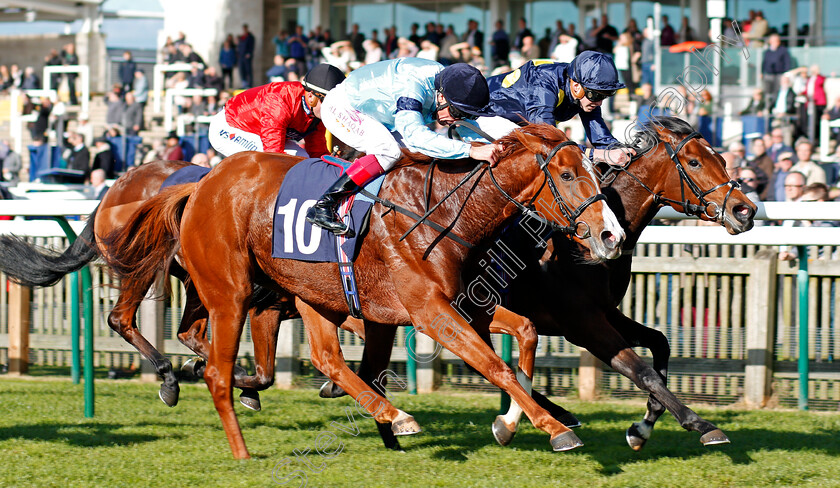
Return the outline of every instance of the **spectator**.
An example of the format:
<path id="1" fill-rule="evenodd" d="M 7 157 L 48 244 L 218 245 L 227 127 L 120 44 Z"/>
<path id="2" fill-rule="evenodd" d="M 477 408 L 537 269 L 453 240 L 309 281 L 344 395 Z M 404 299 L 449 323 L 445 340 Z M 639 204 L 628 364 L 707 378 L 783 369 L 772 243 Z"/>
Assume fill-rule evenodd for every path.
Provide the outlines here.
<path id="1" fill-rule="evenodd" d="M 596 50 L 606 54 L 612 55 L 615 43 L 618 39 L 618 32 L 616 28 L 609 24 L 607 14 L 601 14 L 601 22 L 598 28 L 596 40 Z"/>
<path id="2" fill-rule="evenodd" d="M 91 199 L 100 200 L 102 199 L 109 189 L 106 183 L 106 174 L 105 170 L 99 168 L 92 171 L 90 175 L 90 186 L 92 187 L 90 190 Z"/>
<path id="3" fill-rule="evenodd" d="M 629 34 L 633 40 L 633 50 L 636 52 L 640 51 L 643 34 L 639 29 L 636 21 L 634 18 L 630 18 L 627 27 L 623 32 Z"/>
<path id="4" fill-rule="evenodd" d="M 123 54 L 123 61 L 119 64 L 118 73 L 119 79 L 124 91 L 128 91 L 132 89 L 134 78 L 134 74 L 137 69 L 137 66 L 133 59 L 131 52 L 126 50 Z"/>
<path id="5" fill-rule="evenodd" d="M 70 132 L 67 137 L 67 143 L 68 151 L 65 158 L 67 165 L 67 169 L 79 171 L 87 173 L 90 167 L 90 154 L 89 150 L 85 144 L 83 136 L 76 132 Z"/>
<path id="6" fill-rule="evenodd" d="M 186 43 L 185 33 L 183 31 L 179 31 L 177 39 L 173 42 L 173 43 L 176 48 L 180 48 L 180 46 Z"/>
<path id="7" fill-rule="evenodd" d="M 669 23 L 669 19 L 667 15 L 663 15 L 661 18 L 660 46 L 670 46 L 676 44 L 676 37 L 675 32 L 673 28 Z"/>
<path id="8" fill-rule="evenodd" d="M 93 125 L 89 121 L 89 116 L 85 113 L 81 113 L 78 118 L 78 121 L 74 131 L 81 135 L 86 146 L 90 146 L 93 142 L 94 136 Z"/>
<path id="9" fill-rule="evenodd" d="M 183 58 L 182 62 L 193 64 L 194 63 L 198 65 L 203 69 L 205 63 L 203 59 L 199 54 L 195 52 L 190 44 L 184 43 L 179 48 Z"/>
<path id="10" fill-rule="evenodd" d="M 144 129 L 144 121 L 143 106 L 137 102 L 133 93 L 130 92 L 126 94 L 124 111 L 121 124 L 125 129 L 126 135 L 131 136 L 137 136 L 140 131 Z"/>
<path id="11" fill-rule="evenodd" d="M 0 93 L 6 90 L 12 86 L 13 81 L 9 71 L 9 68 L 5 65 L 0 65 Z"/>
<path id="12" fill-rule="evenodd" d="M 419 49 L 413 42 L 408 39 L 404 38 L 400 38 L 398 41 L 398 50 L 396 56 L 397 58 L 406 57 L 415 57 Z M 460 43 L 465 47 L 468 52 L 469 50 L 465 43 Z M 464 62 L 468 62 L 469 60 L 465 58 Z"/>
<path id="13" fill-rule="evenodd" d="M 556 20 L 556 25 L 555 29 L 551 32 L 550 37 L 549 54 L 553 53 L 556 47 L 560 41 L 560 36 L 566 33 L 566 29 L 565 28 L 562 20 Z"/>
<path id="14" fill-rule="evenodd" d="M 467 26 L 467 30 L 463 36 L 462 41 L 467 43 L 471 49 L 478 48 L 479 52 L 483 49 L 484 39 L 484 33 L 478 29 L 479 24 L 475 19 L 469 19 Z"/>
<path id="15" fill-rule="evenodd" d="M 112 91 L 107 94 L 107 103 L 106 124 L 111 125 L 117 125 L 121 124 L 125 110 L 125 102 L 114 92 Z"/>
<path id="16" fill-rule="evenodd" d="M 37 109 L 37 117 L 31 127 L 30 134 L 34 144 L 39 145 L 43 144 L 47 142 L 47 132 L 49 125 L 49 119 L 52 108 L 52 104 L 49 98 L 43 96 L 40 100 L 40 105 Z"/>
<path id="17" fill-rule="evenodd" d="M 12 64 L 9 69 L 10 71 L 10 75 L 12 82 L 10 88 L 22 88 L 23 78 L 23 74 L 17 64 Z"/>
<path id="18" fill-rule="evenodd" d="M 204 76 L 203 66 L 196 62 L 192 62 L 190 72 L 187 79 L 189 88 L 203 88 L 205 83 Z"/>
<path id="19" fill-rule="evenodd" d="M 791 172 L 800 172 L 806 179 L 805 184 L 820 183 L 826 184 L 826 176 L 825 172 L 821 166 L 811 159 L 812 155 L 812 143 L 806 139 L 800 139 L 795 146 L 798 162 L 791 168 Z"/>
<path id="20" fill-rule="evenodd" d="M 442 38 L 439 59 L 440 63 L 446 65 L 452 64 L 457 56 L 452 54 L 453 50 L 452 49 L 458 42 L 457 36 L 455 35 L 453 26 L 449 25 L 446 29 L 445 34 Z M 390 51 L 386 50 L 386 54 L 390 55 Z"/>
<path id="21" fill-rule="evenodd" d="M 560 35 L 559 42 L 556 46 L 551 54 L 551 58 L 556 62 L 569 63 L 576 57 L 578 49 L 578 41 L 574 38 L 565 33 Z"/>
<path id="22" fill-rule="evenodd" d="M 275 46 L 275 56 L 280 56 L 284 58 L 284 59 L 289 57 L 288 32 L 282 28 L 278 33 L 272 40 Z"/>
<path id="23" fill-rule="evenodd" d="M 105 137 L 99 137 L 94 140 L 96 153 L 90 170 L 102 169 L 105 173 L 107 179 L 111 179 L 115 178 L 115 159 L 111 150 L 111 147 L 108 141 Z"/>
<path id="24" fill-rule="evenodd" d="M 41 80 L 35 72 L 34 68 L 30 66 L 27 66 L 24 71 L 22 81 L 20 88 L 24 90 L 35 89 L 41 89 Z"/>
<path id="25" fill-rule="evenodd" d="M 148 81 L 144 73 L 141 69 L 137 69 L 134 74 L 134 78 L 132 86 L 132 90 L 136 102 L 144 109 L 148 99 Z"/>
<path id="26" fill-rule="evenodd" d="M 768 149 L 768 153 L 773 160 L 777 162 L 781 153 L 789 153 L 793 154 L 793 148 L 784 143 L 784 134 L 782 128 L 774 128 L 771 132 L 771 137 L 772 143 Z"/>
<path id="27" fill-rule="evenodd" d="M 786 121 L 792 116 L 796 115 L 797 108 L 796 103 L 796 97 L 791 85 L 791 79 L 787 76 L 782 76 L 780 79 L 780 85 L 774 102 L 772 106 L 772 112 L 774 117 Z"/>
<path id="28" fill-rule="evenodd" d="M 187 88 L 189 85 L 189 81 L 185 72 L 177 72 L 174 76 L 167 80 L 165 85 L 167 90 L 172 89 L 178 89 Z M 179 112 L 184 105 L 184 97 L 180 95 L 173 96 L 173 101 Z"/>
<path id="29" fill-rule="evenodd" d="M 236 64 L 236 47 L 233 40 L 233 36 L 229 34 L 221 47 L 219 55 L 219 62 L 222 72 L 222 80 L 227 79 L 227 87 L 233 87 L 233 69 Z"/>
<path id="30" fill-rule="evenodd" d="M 364 52 L 363 42 L 365 39 L 364 33 L 359 32 L 359 25 L 355 22 L 351 27 L 351 32 L 347 34 L 347 38 L 351 43 L 356 54 L 356 59 L 364 59 L 365 51 Z M 391 29 L 390 34 L 386 40 L 386 46 L 392 49 L 396 49 L 396 43 L 397 39 L 396 37 L 395 28 Z M 389 45 L 388 41 L 393 39 L 393 46 Z M 390 51 L 386 50 L 386 54 L 390 54 Z"/>
<path id="31" fill-rule="evenodd" d="M 307 64 L 306 61 L 306 51 L 308 43 L 308 38 L 304 35 L 302 26 L 298 25 L 294 34 L 289 39 L 290 58 L 295 62 L 293 70 L 298 76 L 302 76 L 305 73 Z"/>
<path id="32" fill-rule="evenodd" d="M 806 96 L 809 102 L 813 102 L 815 109 L 816 129 L 816 134 L 820 134 L 820 122 L 827 105 L 827 98 L 825 90 L 825 76 L 821 75 L 819 65 L 813 64 L 810 69 L 810 76 L 807 82 Z"/>
<path id="33" fill-rule="evenodd" d="M 725 163 L 725 169 L 728 175 L 731 180 L 736 180 L 740 177 L 741 159 L 735 154 L 731 152 L 725 152 L 720 154 L 723 159 Z"/>
<path id="34" fill-rule="evenodd" d="M 748 163 L 750 167 L 755 168 L 758 178 L 756 188 L 762 201 L 774 200 L 775 196 L 774 164 L 767 152 L 764 140 L 759 137 L 752 140 L 752 152 L 754 155 L 753 159 Z"/>
<path id="35" fill-rule="evenodd" d="M 63 63 L 62 59 L 56 49 L 51 49 L 49 55 L 45 57 L 45 66 L 61 66 Z M 54 90 L 58 90 L 61 77 L 61 74 L 50 74 L 50 88 Z"/>
<path id="36" fill-rule="evenodd" d="M 631 96 L 635 93 L 635 85 L 633 81 L 631 66 L 633 55 L 633 39 L 631 35 L 625 32 L 619 36 L 618 42 L 614 48 L 614 61 L 620 76 L 620 80 L 626 85 L 628 92 Z"/>
<path id="37" fill-rule="evenodd" d="M 577 50 L 578 48 L 577 54 L 580 54 L 582 51 L 582 38 L 576 34 L 576 27 L 574 23 L 570 23 L 567 29 L 567 34 L 569 36 L 577 41 Z"/>
<path id="38" fill-rule="evenodd" d="M 165 141 L 165 147 L 160 159 L 174 161 L 182 161 L 184 157 L 183 151 L 179 143 L 179 138 L 174 131 L 169 133 Z"/>
<path id="39" fill-rule="evenodd" d="M 769 36 L 768 41 L 769 48 L 764 53 L 764 57 L 762 63 L 762 74 L 765 94 L 771 100 L 777 100 L 781 84 L 781 80 L 786 72 L 791 69 L 792 63 L 790 55 L 786 47 L 781 46 L 781 40 L 779 35 L 774 33 Z"/>
<path id="40" fill-rule="evenodd" d="M 355 52 L 349 40 L 342 40 L 334 43 L 330 46 L 322 49 L 324 59 L 329 64 L 333 65 L 343 72 L 346 73 L 350 71 L 350 65 L 356 61 Z M 369 43 L 375 43 L 375 41 L 365 40 L 365 46 Z"/>
<path id="41" fill-rule="evenodd" d="M 407 39 L 416 45 L 420 46 L 420 42 L 423 37 L 418 34 L 419 27 L 419 23 L 412 23 L 410 27 L 410 34 Z"/>
<path id="42" fill-rule="evenodd" d="M 242 30 L 237 47 L 237 54 L 240 76 L 243 88 L 247 89 L 253 86 L 253 74 L 252 69 L 253 57 L 255 46 L 255 39 L 249 30 L 247 24 L 243 24 Z M 305 39 L 299 49 L 305 50 L 306 44 Z M 290 52 L 293 51 L 292 45 L 290 45 Z"/>
<path id="43" fill-rule="evenodd" d="M 527 26 L 527 20 L 523 17 L 519 19 L 519 30 L 514 40 L 513 47 L 514 48 L 521 51 L 524 42 L 524 38 L 528 36 L 533 37 L 535 36 Z"/>
<path id="44" fill-rule="evenodd" d="M 683 16 L 679 33 L 679 42 L 688 42 L 696 40 L 696 36 L 693 29 L 689 24 L 689 20 L 687 16 Z"/>
<path id="45" fill-rule="evenodd" d="M 646 27 L 642 32 L 641 50 L 639 54 L 639 61 L 641 64 L 641 76 L 640 83 L 643 84 L 647 83 L 653 86 L 655 78 L 654 75 L 655 63 L 654 39 L 652 29 Z"/>
<path id="46" fill-rule="evenodd" d="M 784 183 L 785 201 L 790 202 L 797 202 L 803 196 L 805 184 L 805 175 L 792 170 L 786 177 Z M 795 246 L 782 246 L 777 259 L 786 261 L 796 259 L 798 255 Z M 785 220 L 782 227 L 797 227 L 801 226 L 801 221 Z"/>
<path id="47" fill-rule="evenodd" d="M 774 200 L 779 201 L 787 201 L 786 184 L 787 177 L 793 165 L 793 152 L 783 152 L 778 155 L 778 160 L 775 165 L 774 180 Z M 803 185 L 804 183 L 804 176 L 803 178 Z"/>
<path id="48" fill-rule="evenodd" d="M 383 50 L 381 45 L 379 41 L 372 39 L 367 40 L 363 41 L 363 45 L 365 52 L 364 61 L 363 59 L 364 64 L 370 64 L 381 61 L 385 59 Z"/>
<path id="49" fill-rule="evenodd" d="M 699 106 L 698 113 L 699 116 L 712 116 L 714 111 L 714 105 L 711 92 L 707 89 L 704 89 L 701 94 L 703 100 Z"/>
<path id="50" fill-rule="evenodd" d="M 744 167 L 739 169 L 739 176 L 738 180 L 742 185 L 741 191 L 754 203 L 759 203 L 761 200 L 757 191 L 758 179 L 756 172 L 751 167 Z"/>
<path id="51" fill-rule="evenodd" d="M 641 109 L 644 107 L 652 107 L 656 106 L 657 102 L 657 97 L 653 93 L 653 86 L 649 83 L 643 83 L 640 88 L 642 93 L 637 98 L 639 109 Z"/>
<path id="52" fill-rule="evenodd" d="M 764 93 L 762 89 L 758 88 L 753 91 L 749 104 L 739 113 L 742 115 L 762 116 L 766 115 L 766 109 Z"/>
<path id="53" fill-rule="evenodd" d="M 728 147 L 728 152 L 733 155 L 734 155 L 737 166 L 739 167 L 743 166 L 746 158 L 746 149 L 744 145 L 740 142 L 732 142 Z"/>
<path id="54" fill-rule="evenodd" d="M 211 167 L 215 167 L 217 165 L 222 161 L 222 157 L 216 152 L 214 148 L 210 147 L 207 151 L 206 154 L 208 158 L 209 163 Z"/>
<path id="55" fill-rule="evenodd" d="M 283 57 L 275 54 L 272 67 L 268 69 L 266 73 L 266 77 L 269 82 L 279 82 L 286 81 L 286 77 L 289 70 L 285 65 L 286 61 Z"/>
<path id="56" fill-rule="evenodd" d="M 840 96 L 836 97 L 832 108 L 824 112 L 822 116 L 822 120 L 833 121 L 840 119 Z M 840 127 L 831 127 L 830 130 L 832 137 L 840 148 Z"/>
<path id="57" fill-rule="evenodd" d="M 744 38 L 746 38 L 750 47 L 750 48 L 761 49 L 764 47 L 764 39 L 768 31 L 768 23 L 761 11 L 756 11 L 755 16 L 751 22 L 749 32 L 744 33 Z"/>
<path id="58" fill-rule="evenodd" d="M 436 26 L 435 22 L 427 22 L 425 26 L 425 39 L 428 40 L 440 48 L 440 43 L 442 36 L 437 33 Z M 374 30 L 371 39 L 376 40 L 376 30 Z"/>
<path id="59" fill-rule="evenodd" d="M 0 155 L 0 169 L 2 169 L 2 180 L 9 182 L 15 185 L 19 182 L 19 172 L 22 168 L 22 161 L 20 155 L 11 149 L 8 141 L 4 140 L 0 142 L 0 153 L 5 153 Z"/>
<path id="60" fill-rule="evenodd" d="M 207 168 L 211 168 L 210 161 L 206 153 L 197 152 L 193 157 L 190 162 L 195 165 Z"/>
<path id="61" fill-rule="evenodd" d="M 599 27 L 597 19 L 593 18 L 591 20 L 591 26 L 585 33 L 584 41 L 583 50 L 595 50 L 597 47 L 597 36 L 599 31 Z"/>
<path id="62" fill-rule="evenodd" d="M 428 40 L 423 40 L 421 43 L 421 50 L 417 53 L 417 57 L 434 61 L 437 61 L 439 53 L 439 49 L 437 45 Z"/>
<path id="63" fill-rule="evenodd" d="M 510 52 L 510 40 L 508 35 L 504 28 L 503 20 L 497 20 L 495 24 L 495 30 L 491 39 L 491 57 L 494 68 L 508 63 L 508 56 Z"/>

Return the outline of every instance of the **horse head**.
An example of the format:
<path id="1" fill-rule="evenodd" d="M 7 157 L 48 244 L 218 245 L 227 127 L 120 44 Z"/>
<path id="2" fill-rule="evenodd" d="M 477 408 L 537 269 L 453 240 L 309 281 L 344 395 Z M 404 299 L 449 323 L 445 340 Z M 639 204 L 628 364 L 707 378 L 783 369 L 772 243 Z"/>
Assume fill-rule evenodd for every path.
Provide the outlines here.
<path id="1" fill-rule="evenodd" d="M 632 145 L 638 150 L 634 161 L 645 158 L 653 163 L 645 166 L 651 171 L 658 171 L 655 175 L 648 174 L 642 179 L 654 183 L 646 187 L 653 195 L 656 203 L 669 205 L 681 212 L 723 225 L 729 233 L 734 235 L 752 229 L 756 207 L 741 190 L 738 182 L 731 180 L 725 169 L 725 162 L 706 140 L 686 122 L 676 117 L 657 117 L 640 126 Z"/>
<path id="2" fill-rule="evenodd" d="M 598 262 L 619 257 L 625 234 L 600 191 L 590 162 L 586 160 L 577 145 L 568 139 L 562 131 L 545 124 L 532 124 L 514 131 L 498 141 L 505 147 L 499 166 L 490 173 L 505 173 L 504 178 L 514 178 L 525 184 L 513 185 L 518 191 L 516 195 L 511 191 L 512 200 L 526 214 L 523 223 L 532 219 L 544 226 L 546 231 L 550 228 L 568 236 L 575 241 L 586 251 L 585 256 L 590 262 Z"/>

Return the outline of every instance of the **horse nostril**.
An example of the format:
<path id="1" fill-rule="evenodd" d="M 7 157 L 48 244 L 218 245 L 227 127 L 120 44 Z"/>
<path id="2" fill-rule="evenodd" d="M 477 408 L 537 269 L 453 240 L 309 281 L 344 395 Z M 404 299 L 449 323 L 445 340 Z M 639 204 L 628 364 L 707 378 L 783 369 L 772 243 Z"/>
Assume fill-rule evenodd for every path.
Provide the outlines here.
<path id="1" fill-rule="evenodd" d="M 603 231 L 600 236 L 602 241 L 608 249 L 614 249 L 618 244 L 618 239 L 612 232 L 608 231 Z"/>
<path id="2" fill-rule="evenodd" d="M 733 208 L 733 212 L 735 216 L 739 222 L 745 222 L 751 218 L 753 214 L 753 210 L 749 207 L 745 205 L 738 205 Z"/>

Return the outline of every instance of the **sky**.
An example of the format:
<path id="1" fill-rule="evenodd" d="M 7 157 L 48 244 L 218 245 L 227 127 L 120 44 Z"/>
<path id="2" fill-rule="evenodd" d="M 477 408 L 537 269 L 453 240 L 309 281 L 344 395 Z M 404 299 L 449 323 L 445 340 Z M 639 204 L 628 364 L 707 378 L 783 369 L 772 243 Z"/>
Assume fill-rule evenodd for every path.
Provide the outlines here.
<path id="1" fill-rule="evenodd" d="M 102 29 L 106 36 L 106 45 L 110 47 L 156 49 L 157 34 L 163 27 L 163 19 L 104 19 Z M 4 34 L 64 33 L 65 24 L 60 22 L 36 22 L 29 23 L 13 23 L 3 24 Z M 163 11 L 158 0 L 106 0 L 103 5 L 103 10 L 108 11 L 127 10 L 159 12 Z M 71 24 L 71 32 L 77 33 L 81 26 L 81 21 L 77 21 Z"/>

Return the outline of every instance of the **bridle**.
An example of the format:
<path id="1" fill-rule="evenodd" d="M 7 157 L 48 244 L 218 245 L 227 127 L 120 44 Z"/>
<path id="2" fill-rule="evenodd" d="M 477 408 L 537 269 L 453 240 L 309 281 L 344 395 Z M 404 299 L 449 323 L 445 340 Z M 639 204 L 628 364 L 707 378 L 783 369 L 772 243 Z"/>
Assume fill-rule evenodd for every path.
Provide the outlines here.
<path id="1" fill-rule="evenodd" d="M 585 239 L 591 236 L 590 226 L 584 221 L 577 222 L 577 218 L 584 212 L 587 207 L 598 201 L 606 200 L 606 196 L 599 192 L 585 200 L 578 207 L 573 208 L 567 203 L 558 190 L 556 183 L 548 168 L 548 164 L 561 149 L 570 146 L 578 146 L 574 141 L 565 141 L 556 145 L 545 156 L 535 152 L 536 161 L 545 178 L 540 187 L 531 200 L 525 204 L 520 203 L 508 194 L 498 183 L 490 167 L 489 172 L 491 180 L 502 195 L 511 202 L 526 216 L 533 218 L 546 225 L 555 232 L 572 235 L 580 239 Z M 568 220 L 569 225 L 563 226 L 542 216 L 535 208 L 534 203 L 546 184 L 547 184 L 562 214 Z M 583 231 L 578 233 L 578 228 L 583 226 Z"/>
<path id="2" fill-rule="evenodd" d="M 704 192 L 689 175 L 679 158 L 678 154 L 687 143 L 696 138 L 703 138 L 699 132 L 694 131 L 681 140 L 675 147 L 668 142 L 660 140 L 677 169 L 680 179 L 680 201 L 660 196 L 637 177 L 629 171 L 629 166 L 652 150 L 656 145 L 641 153 L 636 154 L 625 167 L 611 167 L 610 170 L 623 171 L 637 182 L 654 197 L 654 202 L 658 205 L 664 204 L 681 206 L 687 215 L 704 216 L 716 222 L 722 222 L 724 212 L 729 198 L 735 189 L 740 189 L 740 183 L 733 179 L 715 186 Z M 721 205 L 705 200 L 706 196 L 725 186 L 730 187 Z M 691 203 L 686 196 L 686 186 L 697 199 L 699 204 Z M 713 212 L 709 213 L 713 205 Z"/>

